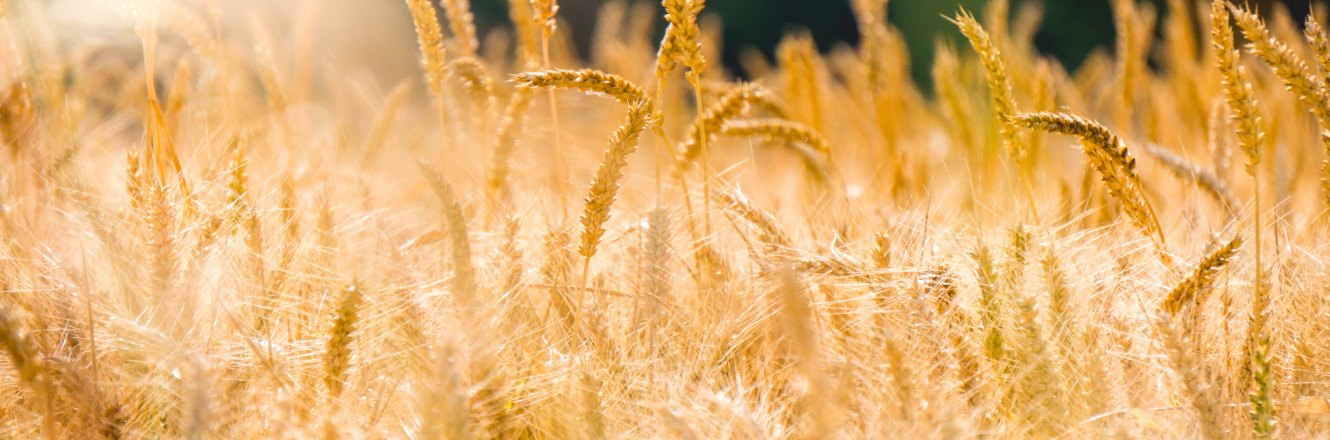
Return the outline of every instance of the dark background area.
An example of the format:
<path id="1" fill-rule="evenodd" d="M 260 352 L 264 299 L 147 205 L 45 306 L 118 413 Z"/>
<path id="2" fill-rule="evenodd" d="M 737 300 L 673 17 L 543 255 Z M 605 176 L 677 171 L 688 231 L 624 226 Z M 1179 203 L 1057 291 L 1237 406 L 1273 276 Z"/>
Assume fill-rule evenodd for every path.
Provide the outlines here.
<path id="1" fill-rule="evenodd" d="M 849 0 L 708 0 L 703 14 L 718 14 L 724 25 L 724 62 L 730 71 L 741 74 L 737 60 L 740 48 L 755 47 L 771 58 L 775 46 L 785 32 L 802 27 L 809 29 L 823 52 L 840 42 L 855 44 L 858 39 L 857 26 L 849 7 Z M 1043 54 L 1055 57 L 1073 70 L 1096 46 L 1112 47 L 1115 35 L 1109 0 L 1043 0 L 1045 15 L 1035 44 Z M 977 14 L 981 13 L 988 0 L 890 0 L 887 19 L 905 35 L 912 57 L 912 71 L 917 81 L 927 86 L 934 42 L 939 38 L 947 38 L 961 46 L 964 39 L 944 17 L 953 15 L 962 7 Z M 597 9 L 608 0 L 559 0 L 560 16 L 569 22 L 580 53 L 585 55 L 594 30 Z M 481 32 L 493 26 L 508 26 L 505 0 L 474 0 L 472 6 Z M 1275 2 L 1284 3 L 1298 22 L 1308 14 L 1310 1 L 1306 0 L 1252 0 L 1258 11 L 1265 11 Z M 1154 4 L 1162 17 L 1166 8 L 1164 0 L 1145 0 Z M 1039 0 L 1011 0 L 1013 15 L 1021 2 Z M 663 31 L 664 18 L 658 20 L 658 31 Z M 662 15 L 664 9 L 654 2 Z"/>

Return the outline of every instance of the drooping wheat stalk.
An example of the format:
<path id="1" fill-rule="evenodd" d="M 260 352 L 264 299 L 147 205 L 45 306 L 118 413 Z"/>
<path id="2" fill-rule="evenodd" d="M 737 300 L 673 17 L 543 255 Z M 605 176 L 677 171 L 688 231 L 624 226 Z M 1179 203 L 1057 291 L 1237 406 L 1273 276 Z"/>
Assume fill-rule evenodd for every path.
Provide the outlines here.
<path id="1" fill-rule="evenodd" d="M 643 103 L 644 108 L 654 111 L 654 106 L 643 90 L 638 86 L 618 75 L 603 72 L 593 69 L 582 69 L 578 70 L 548 70 L 520 73 L 513 76 L 513 82 L 520 86 L 536 88 L 557 88 L 576 89 L 587 93 L 604 95 L 615 99 L 624 104 Z"/>
<path id="2" fill-rule="evenodd" d="M 635 151 L 641 132 L 652 122 L 653 114 L 648 101 L 637 101 L 630 105 L 627 120 L 611 137 L 603 158 L 589 189 L 581 222 L 584 227 L 578 252 L 584 257 L 584 264 L 581 296 L 585 291 L 591 258 L 596 254 L 598 245 L 605 232 L 604 225 L 611 215 L 610 210 L 620 186 L 619 181 L 623 176 L 629 155 Z"/>
<path id="3" fill-rule="evenodd" d="M 728 121 L 747 112 L 749 105 L 762 91 L 753 84 L 744 83 L 730 90 L 723 95 L 704 112 L 700 114 L 696 121 L 690 126 L 683 145 L 683 166 L 689 166 L 702 154 L 703 137 L 710 137 L 719 134 L 721 127 Z"/>
<path id="4" fill-rule="evenodd" d="M 1181 178 L 1196 184 L 1201 189 L 1208 193 L 1225 208 L 1225 212 L 1233 212 L 1237 206 L 1237 199 L 1233 192 L 1223 180 L 1218 176 L 1216 172 L 1181 157 L 1168 150 L 1153 144 L 1144 144 L 1145 151 L 1151 156 L 1167 167 L 1170 172 Z"/>
<path id="5" fill-rule="evenodd" d="M 1161 259 L 1167 267 L 1172 267 L 1162 229 L 1153 209 L 1147 200 L 1140 178 L 1135 169 L 1135 160 L 1122 140 L 1098 123 L 1091 120 L 1070 114 L 1040 112 L 1016 114 L 1013 118 L 1014 123 L 1030 128 L 1056 133 L 1071 135 L 1078 138 L 1091 166 L 1098 171 L 1110 194 L 1121 202 L 1128 215 L 1147 237 L 1152 239 Z"/>
<path id="6" fill-rule="evenodd" d="M 831 150 L 829 141 L 814 129 L 801 123 L 787 120 L 765 118 L 767 119 L 735 120 L 724 123 L 720 129 L 720 133 L 727 136 L 744 137 L 756 136 L 796 143 L 796 152 L 803 156 L 806 168 L 810 175 L 820 181 L 826 181 L 831 174 Z M 797 146 L 806 146 L 814 154 L 808 155 Z"/>

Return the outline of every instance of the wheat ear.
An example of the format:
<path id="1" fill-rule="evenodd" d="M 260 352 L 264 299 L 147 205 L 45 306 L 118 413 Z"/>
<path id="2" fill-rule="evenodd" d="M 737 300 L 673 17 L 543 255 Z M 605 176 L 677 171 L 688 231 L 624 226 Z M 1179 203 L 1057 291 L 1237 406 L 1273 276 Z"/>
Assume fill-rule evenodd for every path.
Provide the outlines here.
<path id="1" fill-rule="evenodd" d="M 1145 151 L 1164 165 L 1171 172 L 1180 178 L 1194 183 L 1200 188 L 1208 193 L 1225 208 L 1226 212 L 1231 212 L 1237 205 L 1237 198 L 1225 182 L 1213 171 L 1183 158 L 1166 149 L 1153 144 L 1144 144 Z"/>
<path id="2" fill-rule="evenodd" d="M 667 12 L 665 18 L 668 24 L 657 54 L 656 72 L 657 78 L 662 78 L 681 63 L 700 74 L 704 68 L 705 62 L 700 49 L 699 29 L 696 21 L 697 15 L 704 6 L 705 0 L 663 0 L 662 4 Z"/>
<path id="3" fill-rule="evenodd" d="M 1000 134 L 1006 151 L 1018 161 L 1024 161 L 1025 147 L 1015 126 L 1010 123 L 1010 118 L 1016 115 L 1016 104 L 1006 66 L 1002 59 L 998 46 L 970 12 L 962 10 L 960 14 L 949 20 L 960 28 L 978 54 L 985 69 L 996 115 Z"/>
<path id="4" fill-rule="evenodd" d="M 336 312 L 334 323 L 329 336 L 325 358 L 325 375 L 324 382 L 333 397 L 339 397 L 345 387 L 346 377 L 346 372 L 349 367 L 352 353 L 350 348 L 359 319 L 360 306 L 363 296 L 358 283 L 352 283 L 344 292 Z"/>
<path id="5" fill-rule="evenodd" d="M 641 101 L 646 109 L 655 111 L 651 101 L 642 88 L 618 75 L 607 73 L 592 69 L 581 69 L 579 70 L 547 70 L 515 74 L 512 81 L 520 86 L 539 88 L 556 88 L 575 89 L 589 93 L 606 95 L 615 99 L 624 104 L 631 104 Z"/>
<path id="6" fill-rule="evenodd" d="M 1171 258 L 1167 253 L 1163 233 L 1156 216 L 1145 195 L 1140 178 L 1135 169 L 1135 160 L 1122 140 L 1095 121 L 1073 115 L 1059 113 L 1039 112 L 1018 114 L 1012 119 L 1018 124 L 1029 128 L 1074 136 L 1078 138 L 1091 165 L 1098 171 L 1110 194 L 1121 202 L 1129 216 L 1147 237 L 1151 238 L 1165 265 L 1171 267 Z"/>
<path id="7" fill-rule="evenodd" d="M 1271 440 L 1275 438 L 1274 403 L 1270 388 L 1273 380 L 1270 356 L 1270 336 L 1262 331 L 1254 342 L 1253 355 L 1250 360 L 1253 365 L 1252 377 L 1254 388 L 1247 398 L 1252 405 L 1249 417 L 1253 423 L 1253 438 L 1257 440 Z"/>
<path id="8" fill-rule="evenodd" d="M 1304 33 L 1307 40 L 1314 52 L 1320 80 L 1325 81 L 1327 77 L 1330 77 L 1330 41 L 1323 26 L 1317 21 L 1314 14 L 1309 14 L 1305 21 Z"/>
<path id="9" fill-rule="evenodd" d="M 1185 388 L 1199 419 L 1203 433 L 1208 440 L 1221 440 L 1225 438 L 1225 433 L 1219 421 L 1219 409 L 1214 399 L 1212 388 L 1207 383 L 1202 369 L 1188 347 L 1188 339 L 1186 334 L 1174 324 L 1173 318 L 1166 314 L 1160 313 L 1155 316 L 1155 324 L 1162 337 L 1167 354 L 1172 361 L 1174 369 L 1181 377 Z"/>
<path id="10" fill-rule="evenodd" d="M 19 378 L 29 385 L 34 385 L 39 374 L 42 370 L 42 359 L 38 357 L 28 337 L 24 335 L 10 311 L 7 307 L 0 307 L 0 342 L 10 356 L 11 363 L 19 374 Z"/>
<path id="11" fill-rule="evenodd" d="M 470 9 L 469 0 L 442 0 L 440 3 L 448 17 L 448 26 L 455 42 L 455 46 L 461 53 L 462 57 L 474 57 L 479 46 L 473 14 Z"/>
<path id="12" fill-rule="evenodd" d="M 432 97 L 439 100 L 445 67 L 445 54 L 441 27 L 430 0 L 406 0 L 412 17 L 419 44 L 423 57 L 422 64 L 428 89 Z"/>
<path id="13" fill-rule="evenodd" d="M 475 120 L 478 129 L 483 130 L 489 123 L 493 113 L 495 105 L 493 96 L 494 92 L 493 80 L 479 59 L 474 57 L 462 57 L 449 62 L 445 67 L 446 77 L 459 79 L 471 98 L 476 115 Z"/>
<path id="14" fill-rule="evenodd" d="M 1039 221 L 1033 191 L 1030 182 L 1028 153 L 1026 143 L 1011 120 L 1017 113 L 1017 107 L 1006 65 L 997 44 L 970 13 L 963 10 L 954 18 L 948 18 L 952 23 L 957 25 L 979 55 L 986 72 L 1000 134 L 1006 151 L 1017 163 L 1021 179 L 1031 211 L 1037 224 Z M 1000 14 L 1004 16 L 993 19 L 995 23 L 1005 23 L 1005 14 Z M 998 37 L 1006 37 L 1000 31 Z"/>
<path id="15" fill-rule="evenodd" d="M 532 95 L 532 89 L 525 87 L 518 87 L 511 96 L 494 138 L 488 175 L 486 179 L 488 192 L 492 203 L 500 203 L 508 198 L 509 190 L 508 178 L 511 167 L 511 157 L 522 128 L 526 111 L 529 106 Z"/>
<path id="16" fill-rule="evenodd" d="M 1250 42 L 1249 50 L 1260 57 L 1282 81 L 1286 87 L 1310 107 L 1325 129 L 1330 120 L 1330 103 L 1326 102 L 1325 84 L 1310 71 L 1303 60 L 1288 45 L 1271 35 L 1262 20 L 1252 12 L 1229 4 L 1228 6 L 1236 23 Z"/>
<path id="17" fill-rule="evenodd" d="M 645 252 L 646 261 L 644 290 L 646 294 L 646 322 L 648 326 L 650 348 L 654 357 L 657 352 L 657 337 L 659 320 L 663 306 L 669 298 L 669 268 L 670 252 L 669 243 L 671 236 L 669 214 L 664 208 L 657 206 L 647 213 L 648 237 Z"/>
<path id="18" fill-rule="evenodd" d="M 789 248 L 790 242 L 772 215 L 767 212 L 755 207 L 740 193 L 736 191 L 732 192 L 717 190 L 713 193 L 718 201 L 737 215 L 743 218 L 757 228 L 760 232 L 759 239 L 769 247 L 770 251 L 778 252 Z"/>
<path id="19" fill-rule="evenodd" d="M 451 184 L 438 168 L 421 160 L 420 165 L 422 172 L 443 204 L 443 212 L 446 222 L 445 226 L 451 241 L 451 252 L 454 273 L 453 286 L 453 294 L 457 299 L 459 305 L 470 308 L 475 305 L 475 273 L 471 257 L 470 243 L 467 230 L 467 224 L 461 201 Z"/>
<path id="20" fill-rule="evenodd" d="M 1241 236 L 1236 236 L 1225 245 L 1216 249 L 1199 262 L 1192 274 L 1181 282 L 1172 290 L 1164 301 L 1161 308 L 1171 316 L 1175 316 L 1184 306 L 1191 305 L 1195 306 L 1202 303 L 1204 295 L 1220 270 L 1229 263 L 1242 243 Z"/>
<path id="21" fill-rule="evenodd" d="M 798 122 L 780 119 L 764 118 L 766 119 L 736 120 L 727 122 L 722 125 L 720 132 L 725 135 L 738 137 L 759 136 L 803 143 L 821 155 L 824 160 L 830 160 L 830 142 L 813 128 Z"/>
<path id="22" fill-rule="evenodd" d="M 683 146 L 683 166 L 689 166 L 698 158 L 702 152 L 703 137 L 710 137 L 718 133 L 725 122 L 746 113 L 750 104 L 760 92 L 756 85 L 749 84 L 741 84 L 721 96 L 713 105 L 700 115 L 693 125 L 689 127 L 688 134 Z"/>
<path id="23" fill-rule="evenodd" d="M 604 225 L 611 215 L 610 210 L 620 186 L 619 181 L 623 176 L 629 155 L 635 151 L 641 133 L 652 121 L 653 117 L 648 101 L 637 101 L 630 105 L 627 121 L 611 136 L 609 145 L 604 152 L 604 157 L 589 188 L 581 221 L 584 227 L 578 253 L 584 257 L 584 267 L 582 285 L 582 292 L 584 292 L 591 258 L 596 254 L 598 245 L 605 231 Z"/>
<path id="24" fill-rule="evenodd" d="M 382 108 L 375 117 L 369 134 L 362 149 L 361 164 L 362 169 L 367 169 L 372 166 L 392 130 L 394 121 L 406 101 L 411 84 L 405 81 L 398 84 L 389 94 L 385 100 Z"/>
<path id="25" fill-rule="evenodd" d="M 1212 37 L 1219 69 L 1222 75 L 1226 98 L 1232 112 L 1232 119 L 1235 123 L 1240 147 L 1246 158 L 1246 171 L 1253 179 L 1254 225 L 1254 278 L 1258 296 L 1263 282 L 1261 256 L 1262 247 L 1261 206 L 1259 168 L 1261 157 L 1260 150 L 1264 135 L 1264 131 L 1250 84 L 1242 67 L 1237 65 L 1239 55 L 1233 46 L 1233 37 L 1229 22 L 1229 12 L 1222 0 L 1215 0 L 1212 4 L 1212 16 L 1214 28 Z M 1305 68 L 1286 46 L 1271 40 L 1262 23 L 1250 15 L 1239 14 L 1239 24 L 1248 38 L 1265 33 L 1266 38 L 1259 42 L 1253 41 L 1253 46 L 1260 45 L 1264 48 L 1262 57 L 1272 66 L 1279 65 L 1274 70 L 1291 90 L 1299 86 L 1298 94 L 1309 93 Z M 1330 114 L 1324 111 L 1324 104 L 1317 110 L 1317 104 L 1313 104 L 1313 111 L 1325 126 L 1326 120 L 1320 116 Z M 1320 86 L 1322 100 L 1324 99 L 1324 87 Z M 1328 140 L 1323 133 L 1322 142 Z M 1330 168 L 1330 161 L 1325 166 Z"/>

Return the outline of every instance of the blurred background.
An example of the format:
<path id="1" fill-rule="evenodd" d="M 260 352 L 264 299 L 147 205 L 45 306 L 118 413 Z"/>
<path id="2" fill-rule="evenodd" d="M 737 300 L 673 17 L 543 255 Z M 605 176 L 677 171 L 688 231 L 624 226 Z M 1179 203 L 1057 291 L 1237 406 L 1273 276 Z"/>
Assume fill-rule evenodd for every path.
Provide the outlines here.
<path id="1" fill-rule="evenodd" d="M 409 12 L 404 0 L 317 0 L 314 23 L 319 54 L 363 70 L 388 86 L 410 75 L 418 75 L 418 50 Z M 703 14 L 718 16 L 723 24 L 723 61 L 731 73 L 743 74 L 737 59 L 744 48 L 758 49 L 770 59 L 778 40 L 791 29 L 808 28 L 824 52 L 838 44 L 857 44 L 857 28 L 847 0 L 708 0 Z M 1040 1 L 1045 12 L 1035 44 L 1042 53 L 1056 58 L 1072 70 L 1096 47 L 1112 48 L 1115 36 L 1110 0 L 1010 0 L 1013 16 L 1024 2 Z M 931 90 L 929 72 L 934 45 L 939 38 L 948 39 L 964 50 L 964 38 L 943 16 L 953 16 L 961 7 L 981 15 L 988 0 L 889 0 L 888 20 L 905 35 L 911 55 L 913 77 L 926 90 Z M 105 6 L 106 0 L 45 0 L 48 16 L 65 43 L 73 47 L 83 43 L 118 39 L 132 56 L 140 44 L 123 19 Z M 227 0 L 219 3 L 225 12 L 228 39 L 246 39 L 251 17 L 261 17 L 278 37 L 288 36 L 298 24 L 300 0 Z M 559 32 L 569 32 L 582 57 L 587 57 L 600 7 L 611 0 L 558 0 L 560 18 L 570 24 Z M 490 30 L 510 26 L 507 11 L 509 0 L 470 0 L 482 41 Z M 1309 11 L 1311 0 L 1238 0 L 1255 6 L 1265 16 L 1274 7 L 1286 7 L 1299 24 Z M 656 34 L 664 33 L 663 9 L 657 0 L 619 0 L 655 7 Z M 1166 11 L 1166 0 L 1136 0 L 1154 5 L 1156 11 Z M 1210 0 L 1183 0 L 1208 10 Z M 199 1 L 187 0 L 178 3 L 200 5 Z"/>
<path id="2" fill-rule="evenodd" d="M 724 62 L 731 72 L 742 73 L 737 63 L 741 47 L 758 48 L 770 58 L 779 39 L 788 29 L 800 27 L 809 29 L 823 51 L 838 43 L 856 44 L 858 38 L 856 25 L 847 0 L 708 0 L 703 14 L 718 14 L 724 26 Z M 1042 0 L 1045 15 L 1035 43 L 1040 51 L 1056 58 L 1073 70 L 1092 49 L 1101 46 L 1112 47 L 1115 36 L 1109 0 Z M 962 7 L 977 14 L 982 12 L 987 0 L 890 0 L 888 4 L 888 20 L 906 36 L 912 56 L 912 69 L 915 79 L 927 88 L 934 43 L 938 37 L 964 42 L 959 32 L 943 16 L 952 16 Z M 560 12 L 573 26 L 574 38 L 584 54 L 592 36 L 597 8 L 607 0 L 559 0 Z M 507 25 L 506 0 L 472 0 L 478 26 Z M 1309 10 L 1310 0 L 1249 0 L 1261 12 L 1281 2 L 1295 18 L 1305 17 Z M 1166 10 L 1165 0 L 1146 0 L 1160 11 Z M 1040 0 L 1010 0 L 1013 15 L 1022 2 Z M 1203 4 L 1208 12 L 1209 0 L 1185 0 L 1190 3 Z"/>

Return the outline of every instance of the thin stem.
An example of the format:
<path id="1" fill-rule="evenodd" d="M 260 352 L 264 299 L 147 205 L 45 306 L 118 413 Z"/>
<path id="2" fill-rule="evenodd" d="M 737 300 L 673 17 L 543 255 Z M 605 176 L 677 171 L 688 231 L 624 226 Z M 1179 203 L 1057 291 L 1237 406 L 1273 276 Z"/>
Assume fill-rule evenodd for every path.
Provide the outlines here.
<path id="1" fill-rule="evenodd" d="M 588 255 L 584 259 L 584 268 L 581 283 L 581 287 L 575 302 L 575 309 L 573 314 L 574 318 L 574 326 L 575 334 L 580 334 L 581 319 L 579 319 L 583 307 L 583 303 L 587 288 L 589 271 L 589 265 L 592 257 Z"/>
<path id="2" fill-rule="evenodd" d="M 1159 222 L 1157 215 L 1150 202 L 1148 197 L 1140 197 L 1144 202 L 1150 218 L 1154 223 L 1154 227 L 1156 232 L 1156 239 L 1154 245 L 1160 256 L 1161 261 L 1168 270 L 1172 271 L 1174 268 L 1172 257 L 1167 253 L 1167 247 L 1164 234 L 1163 229 Z"/>
<path id="3" fill-rule="evenodd" d="M 656 193 L 657 204 L 659 204 L 662 198 L 663 187 L 662 178 L 662 161 L 660 155 L 660 147 L 659 143 L 660 139 L 654 145 Z M 665 85 L 665 78 L 661 77 L 657 83 L 656 98 L 657 110 L 663 113 L 663 97 Z M 657 138 L 663 138 L 663 126 L 660 131 L 662 135 Z"/>
<path id="4" fill-rule="evenodd" d="M 1259 176 L 1259 166 L 1251 166 L 1254 185 L 1254 202 L 1255 206 L 1254 211 L 1254 241 L 1255 249 L 1254 253 L 1255 269 L 1254 277 L 1255 281 L 1255 287 L 1254 296 L 1259 302 L 1262 288 L 1261 239 L 1261 210 Z"/>
<path id="5" fill-rule="evenodd" d="M 1022 181 L 1029 205 L 1032 214 L 1036 225 L 1042 225 L 1037 209 L 1028 171 L 1024 163 L 1019 163 L 1020 176 Z"/>
<path id="6" fill-rule="evenodd" d="M 700 171 L 702 175 L 703 183 L 704 206 L 703 209 L 703 223 L 705 236 L 709 237 L 711 234 L 711 228 L 709 217 L 711 206 L 711 198 L 710 183 L 711 175 L 709 165 L 707 142 L 707 135 L 705 131 L 705 124 L 699 123 L 699 143 L 701 154 L 701 163 Z M 696 72 L 690 70 L 687 75 L 688 79 L 693 86 L 695 94 L 695 104 L 698 118 L 702 117 L 704 111 L 702 103 L 702 92 L 700 83 L 700 79 Z"/>
<path id="7" fill-rule="evenodd" d="M 554 145 L 555 176 L 557 184 L 563 221 L 568 218 L 568 205 L 566 184 L 564 159 L 560 136 L 556 96 L 554 88 L 549 88 L 548 93 Z M 547 70 L 551 68 L 549 49 L 549 42 L 551 33 L 548 27 L 542 32 L 542 68 Z"/>

